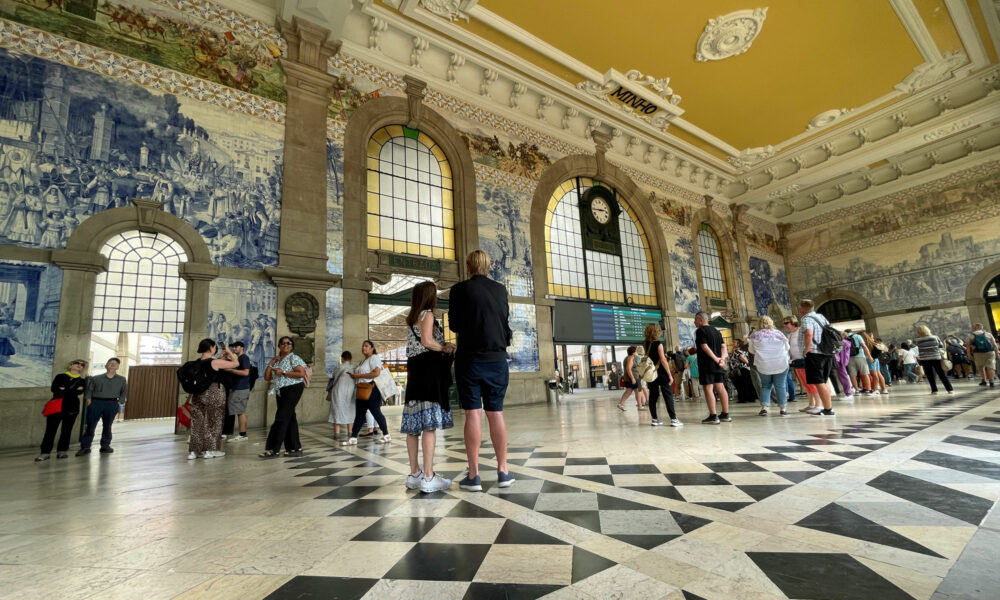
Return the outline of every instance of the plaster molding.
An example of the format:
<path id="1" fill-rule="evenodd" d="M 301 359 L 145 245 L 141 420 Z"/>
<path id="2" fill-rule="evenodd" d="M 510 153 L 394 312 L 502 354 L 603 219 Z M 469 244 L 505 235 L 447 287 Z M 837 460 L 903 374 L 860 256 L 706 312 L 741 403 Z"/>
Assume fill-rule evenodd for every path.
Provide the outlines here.
<path id="1" fill-rule="evenodd" d="M 539 99 L 538 105 L 536 111 L 536 119 L 543 121 L 546 119 L 546 110 L 554 104 L 554 101 L 552 97 L 547 95 L 542 95 Z"/>
<path id="2" fill-rule="evenodd" d="M 826 111 L 821 113 L 812 119 L 806 127 L 807 131 L 827 127 L 839 121 L 844 117 L 854 112 L 852 109 L 843 108 Z"/>
<path id="3" fill-rule="evenodd" d="M 941 53 L 918 10 L 912 0 L 889 0 L 893 8 L 907 32 L 921 53 L 925 61 L 930 62 L 939 61 L 942 57 Z"/>
<path id="4" fill-rule="evenodd" d="M 458 72 L 461 67 L 465 65 L 466 61 L 466 57 L 464 55 L 456 53 L 451 53 L 449 59 L 449 64 L 446 75 L 447 81 L 451 83 L 457 83 L 458 79 Z"/>
<path id="5" fill-rule="evenodd" d="M 761 32 L 768 8 L 740 10 L 709 20 L 696 45 L 695 59 L 700 62 L 720 60 L 744 53 L 749 49 L 756 38 Z"/>
<path id="6" fill-rule="evenodd" d="M 569 130 L 573 120 L 579 115 L 579 111 L 573 107 L 565 107 L 564 114 L 561 123 L 562 128 L 565 130 Z"/>
<path id="7" fill-rule="evenodd" d="M 340 40 L 330 40 L 330 30 L 293 15 L 291 22 L 278 17 L 277 22 L 277 27 L 287 42 L 287 50 L 286 55 L 289 60 L 324 71 L 330 58 L 339 52 L 341 45 Z"/>
<path id="8" fill-rule="evenodd" d="M 480 85 L 479 94 L 487 98 L 491 98 L 491 87 L 499 78 L 499 73 L 489 68 L 485 68 L 482 73 L 482 80 Z"/>
<path id="9" fill-rule="evenodd" d="M 729 162 L 734 166 L 740 169 L 744 169 L 749 168 L 775 155 L 775 148 L 771 145 L 767 146 L 742 150 L 738 156 L 733 156 L 729 158 Z"/>
<path id="10" fill-rule="evenodd" d="M 970 65 L 970 69 L 974 70 L 990 64 L 983 41 L 980 37 L 977 27 L 966 0 L 945 0 L 946 7 L 964 48 L 968 54 Z"/>
<path id="11" fill-rule="evenodd" d="M 422 69 L 423 67 L 421 63 L 423 53 L 428 49 L 429 43 L 426 39 L 418 35 L 412 38 L 412 47 L 410 55 L 410 66 L 417 69 Z"/>
<path id="12" fill-rule="evenodd" d="M 419 6 L 424 9 L 433 14 L 449 21 L 463 20 L 467 22 L 469 21 L 468 9 L 476 4 L 477 0 L 419 0 Z"/>
<path id="13" fill-rule="evenodd" d="M 971 127 L 975 124 L 975 120 L 971 118 L 966 118 L 952 123 L 948 125 L 935 129 L 923 135 L 924 141 L 932 142 L 960 132 Z"/>
<path id="14" fill-rule="evenodd" d="M 909 94 L 922 90 L 952 77 L 955 70 L 968 62 L 967 56 L 962 51 L 954 51 L 942 56 L 940 60 L 926 62 L 914 68 L 912 72 L 900 83 L 893 87 L 898 91 Z"/>
<path id="15" fill-rule="evenodd" d="M 623 74 L 611 68 L 603 76 L 601 82 L 586 80 L 577 84 L 577 89 L 597 99 L 627 119 L 640 121 L 661 132 L 666 132 L 671 122 L 685 112 L 677 106 L 682 99 L 669 86 L 670 77 L 659 79 L 646 75 L 634 69 Z M 659 108 L 651 115 L 636 111 L 627 104 L 619 104 L 610 99 L 609 95 L 619 89 L 624 90 Z"/>
<path id="16" fill-rule="evenodd" d="M 61 269 L 69 271 L 80 271 L 98 274 L 107 271 L 109 264 L 109 259 L 98 252 L 57 249 L 51 251 L 51 261 Z"/>
<path id="17" fill-rule="evenodd" d="M 519 108 L 519 100 L 528 90 L 527 86 L 520 82 L 515 82 L 512 88 L 509 101 L 509 106 L 514 109 Z"/>
<path id="18" fill-rule="evenodd" d="M 996 0 L 979 0 L 979 4 L 981 11 L 984 16 L 994 49 L 998 56 L 1000 56 L 1000 3 Z"/>
<path id="19" fill-rule="evenodd" d="M 388 29 L 388 23 L 375 15 L 370 18 L 370 27 L 368 47 L 372 50 L 378 52 L 382 52 L 381 40 L 383 35 Z"/>

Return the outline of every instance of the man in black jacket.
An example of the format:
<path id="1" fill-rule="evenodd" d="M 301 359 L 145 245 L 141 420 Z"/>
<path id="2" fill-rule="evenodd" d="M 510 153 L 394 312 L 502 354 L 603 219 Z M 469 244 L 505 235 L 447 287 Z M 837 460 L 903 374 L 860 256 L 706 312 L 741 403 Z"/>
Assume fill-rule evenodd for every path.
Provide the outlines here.
<path id="1" fill-rule="evenodd" d="M 466 266 L 470 278 L 451 287 L 449 301 L 449 327 L 457 336 L 455 367 L 457 388 L 461 405 L 466 412 L 464 435 L 469 465 L 467 476 L 460 482 L 460 488 L 469 491 L 482 491 L 481 479 L 478 472 L 478 458 L 482 435 L 481 420 L 484 407 L 489 425 L 491 438 L 498 466 L 498 485 L 502 488 L 510 486 L 515 480 L 507 466 L 507 433 L 502 411 L 509 377 L 506 349 L 510 344 L 512 335 L 508 321 L 509 316 L 508 295 L 505 286 L 488 278 L 490 259 L 483 250 L 476 250 L 467 257 Z"/>

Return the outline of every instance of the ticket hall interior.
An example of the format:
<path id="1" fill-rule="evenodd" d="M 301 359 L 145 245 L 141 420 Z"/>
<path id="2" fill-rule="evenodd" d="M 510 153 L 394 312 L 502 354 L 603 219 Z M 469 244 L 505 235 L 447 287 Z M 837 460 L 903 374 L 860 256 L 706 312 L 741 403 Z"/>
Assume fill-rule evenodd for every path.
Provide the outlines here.
<path id="1" fill-rule="evenodd" d="M 0 480 L 0 599 L 639 599 L 960 600 L 1000 598 L 1000 382 L 997 378 L 1000 290 L 1000 2 L 985 0 L 672 1 L 524 0 L 0 0 Z"/>

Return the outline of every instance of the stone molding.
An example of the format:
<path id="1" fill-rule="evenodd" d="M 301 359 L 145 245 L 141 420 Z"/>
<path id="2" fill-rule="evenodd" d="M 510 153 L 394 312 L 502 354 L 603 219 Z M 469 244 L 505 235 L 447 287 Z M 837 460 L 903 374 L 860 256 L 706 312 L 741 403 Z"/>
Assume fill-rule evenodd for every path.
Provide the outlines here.
<path id="1" fill-rule="evenodd" d="M 290 22 L 278 17 L 277 22 L 278 29 L 287 42 L 287 53 L 288 61 L 296 62 L 319 71 L 326 72 L 329 59 L 339 52 L 342 42 L 338 40 L 329 40 L 330 30 L 294 16 Z"/>
<path id="2" fill-rule="evenodd" d="M 189 282 L 196 281 L 210 282 L 218 278 L 221 271 L 220 267 L 217 265 L 188 262 L 179 264 L 178 273 L 180 277 Z"/>
<path id="3" fill-rule="evenodd" d="M 80 271 L 92 273 L 101 273 L 107 271 L 109 265 L 109 261 L 107 257 L 97 252 L 70 250 L 58 249 L 51 252 L 51 262 L 60 268 L 67 271 Z"/>
<path id="4" fill-rule="evenodd" d="M 342 280 L 341 276 L 328 273 L 324 271 L 320 272 L 310 269 L 279 266 L 277 267 L 266 267 L 264 271 L 268 278 L 278 287 L 319 290 L 324 291 L 332 287 L 336 287 Z"/>

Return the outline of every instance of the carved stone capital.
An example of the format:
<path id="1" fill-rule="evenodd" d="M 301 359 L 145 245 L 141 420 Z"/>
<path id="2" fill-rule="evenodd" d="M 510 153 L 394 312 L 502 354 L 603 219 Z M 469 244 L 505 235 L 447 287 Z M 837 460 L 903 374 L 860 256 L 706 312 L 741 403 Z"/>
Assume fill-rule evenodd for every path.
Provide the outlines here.
<path id="1" fill-rule="evenodd" d="M 147 199 L 135 198 L 130 201 L 137 207 L 137 213 L 138 229 L 143 232 L 153 233 L 157 232 L 153 228 L 157 216 L 163 203 Z"/>
<path id="2" fill-rule="evenodd" d="M 597 129 L 591 130 L 591 136 L 595 144 L 595 156 L 597 160 L 598 174 L 603 174 L 604 170 L 607 150 L 611 143 L 612 139 L 611 133 Z"/>
<path id="3" fill-rule="evenodd" d="M 411 75 L 407 75 L 402 78 L 405 84 L 405 91 L 408 102 L 408 110 L 409 112 L 407 126 L 412 129 L 419 129 L 421 117 L 423 100 L 425 96 L 427 83 Z"/>
<path id="4" fill-rule="evenodd" d="M 308 268 L 280 267 L 265 267 L 265 273 L 277 287 L 286 287 L 319 290 L 325 291 L 340 282 L 341 276 L 330 274 L 324 271 L 316 271 Z"/>
<path id="5" fill-rule="evenodd" d="M 52 251 L 52 262 L 62 269 L 72 271 L 81 271 L 95 273 L 101 273 L 107 271 L 109 262 L 107 257 L 99 253 L 94 253 L 71 250 L 58 249 Z"/>
<path id="6" fill-rule="evenodd" d="M 287 60 L 299 63 L 326 72 L 329 59 L 340 51 L 342 41 L 338 40 L 329 40 L 330 30 L 294 16 L 290 22 L 278 17 L 277 22 L 277 27 L 287 43 Z"/>
<path id="7" fill-rule="evenodd" d="M 204 281 L 209 282 L 219 277 L 220 270 L 219 265 L 201 263 L 185 262 L 180 265 L 178 269 L 178 273 L 181 278 L 188 282 L 197 281 Z"/>
<path id="8" fill-rule="evenodd" d="M 298 94 L 312 100 L 325 104 L 329 104 L 329 92 L 337 79 L 325 70 L 319 70 L 282 57 L 279 62 L 286 77 L 285 87 L 289 95 Z"/>

